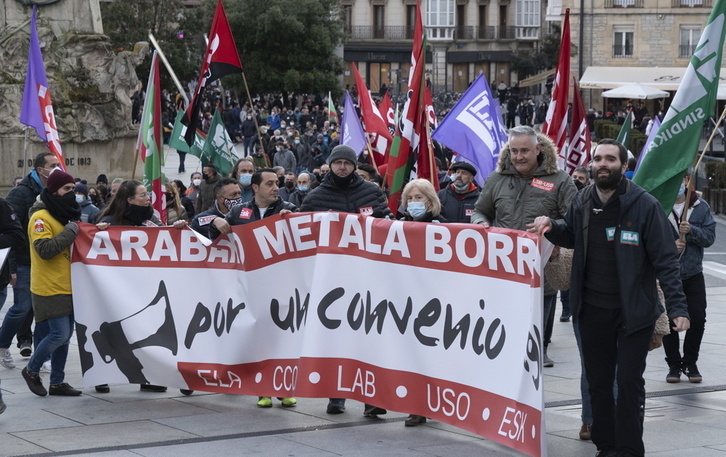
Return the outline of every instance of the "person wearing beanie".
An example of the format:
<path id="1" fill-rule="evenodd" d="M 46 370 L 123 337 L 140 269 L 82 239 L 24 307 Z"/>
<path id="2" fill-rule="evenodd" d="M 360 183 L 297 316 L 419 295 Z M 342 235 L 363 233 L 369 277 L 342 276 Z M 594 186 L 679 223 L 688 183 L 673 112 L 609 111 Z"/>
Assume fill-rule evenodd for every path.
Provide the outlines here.
<path id="1" fill-rule="evenodd" d="M 32 207 L 27 231 L 30 245 L 31 268 L 30 273 L 31 280 L 30 289 L 38 334 L 43 335 L 22 374 L 30 390 L 37 395 L 79 396 L 81 392 L 64 381 L 64 371 L 74 324 L 71 278 L 70 247 L 73 243 L 79 230 L 77 223 L 81 215 L 81 209 L 75 198 L 75 181 L 71 175 L 58 168 L 52 171 L 48 177 L 46 188 L 41 191 L 40 197 Z M 39 373 L 42 365 L 49 357 L 51 362 L 50 385 L 48 390 L 44 387 Z"/>
<path id="2" fill-rule="evenodd" d="M 337 145 L 331 152 L 327 160 L 331 170 L 324 177 L 320 185 L 308 193 L 304 200 L 300 209 L 301 212 L 318 211 L 334 211 L 361 214 L 381 218 L 391 215 L 385 195 L 379 186 L 371 182 L 364 180 L 356 171 L 356 152 L 348 145 Z M 339 414 L 345 412 L 345 399 L 339 398 L 331 398 L 327 407 L 327 414 Z M 363 416 L 370 417 L 386 414 L 386 410 L 366 403 Z"/>
<path id="3" fill-rule="evenodd" d="M 93 204 L 89 197 L 88 186 L 82 183 L 77 183 L 75 189 L 75 198 L 81 208 L 81 217 L 79 221 L 94 224 L 97 216 L 100 212 L 100 209 Z"/>

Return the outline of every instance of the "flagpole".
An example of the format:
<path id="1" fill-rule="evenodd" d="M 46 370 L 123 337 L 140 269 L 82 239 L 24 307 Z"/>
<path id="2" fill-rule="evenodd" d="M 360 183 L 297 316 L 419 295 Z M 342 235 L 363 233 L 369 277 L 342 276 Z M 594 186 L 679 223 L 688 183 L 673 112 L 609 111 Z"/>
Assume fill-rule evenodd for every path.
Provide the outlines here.
<path id="1" fill-rule="evenodd" d="M 264 145 L 262 141 L 262 136 L 258 122 L 256 112 L 254 116 L 253 114 L 253 119 L 255 124 L 258 136 L 258 140 L 260 144 L 263 156 L 266 152 L 264 149 Z M 250 105 L 250 109 L 253 110 L 253 104 L 245 74 L 246 73 L 242 72 L 242 77 L 246 92 Z"/>
<path id="2" fill-rule="evenodd" d="M 181 84 L 172 68 L 164 54 L 159 44 L 151 32 L 148 36 L 151 41 L 155 49 L 158 53 L 167 70 L 171 74 L 172 79 L 180 93 L 185 102 L 185 107 L 189 105 L 189 100 Z"/>
<path id="3" fill-rule="evenodd" d="M 27 167 L 27 163 L 28 157 L 27 158 L 28 152 L 28 141 L 29 139 L 28 126 L 24 126 L 24 153 L 23 168 Z"/>
<path id="4" fill-rule="evenodd" d="M 426 123 L 427 139 L 426 143 L 427 143 L 428 154 L 430 175 L 430 181 L 435 187 L 436 183 L 434 179 L 435 174 L 434 159 L 434 153 L 432 141 L 431 136 L 431 131 L 430 122 L 427 111 L 424 111 L 423 114 L 425 118 Z"/>

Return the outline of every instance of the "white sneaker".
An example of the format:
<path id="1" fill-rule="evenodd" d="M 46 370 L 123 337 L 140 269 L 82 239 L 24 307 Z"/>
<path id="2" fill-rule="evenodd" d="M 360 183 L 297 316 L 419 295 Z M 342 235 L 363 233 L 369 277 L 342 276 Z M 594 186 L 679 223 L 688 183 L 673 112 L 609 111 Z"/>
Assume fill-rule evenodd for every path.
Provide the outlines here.
<path id="1" fill-rule="evenodd" d="M 41 373 L 50 373 L 51 371 L 51 361 L 49 360 L 45 362 L 44 362 L 40 370 Z"/>
<path id="2" fill-rule="evenodd" d="M 15 368 L 15 364 L 13 359 L 8 348 L 0 348 L 0 365 L 6 368 L 10 369 Z"/>

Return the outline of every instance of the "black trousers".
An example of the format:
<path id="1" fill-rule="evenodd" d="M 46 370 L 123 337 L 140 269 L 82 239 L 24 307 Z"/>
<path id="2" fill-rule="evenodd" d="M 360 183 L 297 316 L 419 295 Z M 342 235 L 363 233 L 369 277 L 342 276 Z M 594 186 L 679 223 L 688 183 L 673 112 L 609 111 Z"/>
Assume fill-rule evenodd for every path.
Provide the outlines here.
<path id="1" fill-rule="evenodd" d="M 670 335 L 663 336 L 663 345 L 665 352 L 667 365 L 681 364 L 685 366 L 694 364 L 698 361 L 700 348 L 705 328 L 706 318 L 706 308 L 707 304 L 706 297 L 705 280 L 702 272 L 689 278 L 682 280 L 683 289 L 686 296 L 689 316 L 690 316 L 690 327 L 685 334 L 683 346 L 683 356 L 681 356 L 680 349 L 680 340 L 679 333 L 671 329 Z"/>
<path id="2" fill-rule="evenodd" d="M 643 377 L 646 365 L 646 359 L 653 331 L 653 325 L 626 336 L 622 310 L 600 308 L 584 303 L 579 318 L 584 364 L 589 387 L 593 415 L 592 440 L 599 450 L 617 450 L 618 455 L 631 456 L 644 456 L 643 429 L 645 398 L 645 383 Z M 613 395 L 613 381 L 617 382 L 617 402 Z"/>

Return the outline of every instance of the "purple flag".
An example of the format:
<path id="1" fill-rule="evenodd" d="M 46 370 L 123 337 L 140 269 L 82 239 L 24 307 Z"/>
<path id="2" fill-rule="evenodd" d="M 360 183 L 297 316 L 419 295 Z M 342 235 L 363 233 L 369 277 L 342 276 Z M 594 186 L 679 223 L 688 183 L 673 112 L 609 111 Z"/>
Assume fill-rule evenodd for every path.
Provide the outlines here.
<path id="1" fill-rule="evenodd" d="M 637 172 L 643 160 L 649 151 L 651 145 L 657 134 L 661 124 L 660 118 L 656 115 L 653 119 L 653 123 L 649 134 L 645 144 L 644 145 L 638 158 L 634 172 Z"/>
<path id="2" fill-rule="evenodd" d="M 356 151 L 357 156 L 360 156 L 361 152 L 365 149 L 367 142 L 365 134 L 351 97 L 348 91 L 346 91 L 344 110 L 341 126 L 341 140 L 340 144 L 348 145 Z"/>
<path id="3" fill-rule="evenodd" d="M 507 141 L 497 103 L 492 99 L 488 84 L 482 73 L 473 83 L 439 125 L 433 133 L 432 138 L 448 147 L 477 168 L 476 182 L 481 186 L 489 175 L 495 168 L 502 145 Z"/>
<path id="4" fill-rule="evenodd" d="M 36 23 L 37 6 L 33 6 L 31 21 L 28 67 L 23 96 L 20 118 L 21 123 L 35 129 L 39 137 L 45 141 L 49 149 L 59 160 L 62 169 L 65 165 L 59 140 L 56 123 L 37 32 Z"/>

